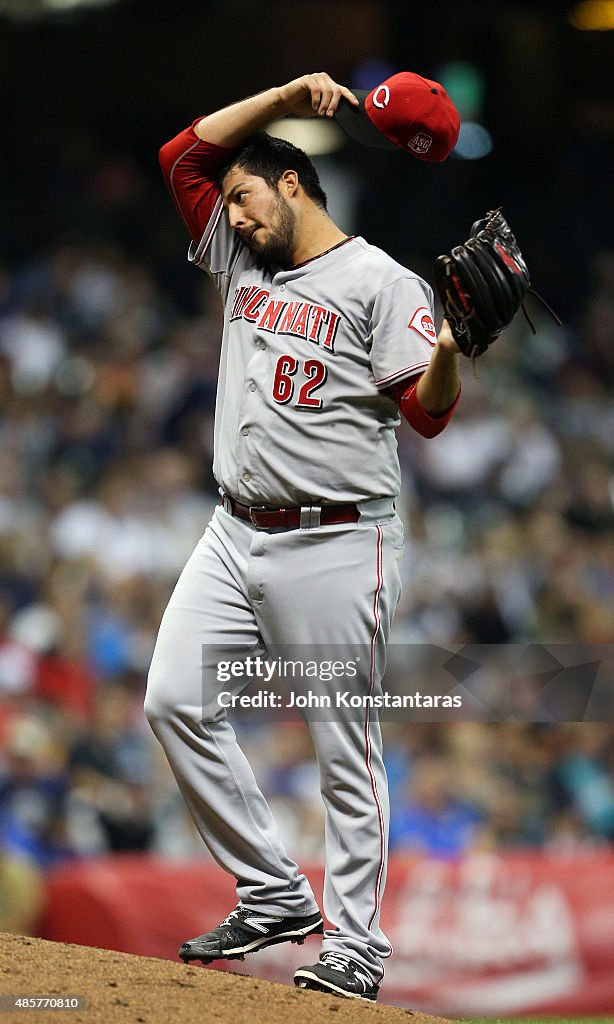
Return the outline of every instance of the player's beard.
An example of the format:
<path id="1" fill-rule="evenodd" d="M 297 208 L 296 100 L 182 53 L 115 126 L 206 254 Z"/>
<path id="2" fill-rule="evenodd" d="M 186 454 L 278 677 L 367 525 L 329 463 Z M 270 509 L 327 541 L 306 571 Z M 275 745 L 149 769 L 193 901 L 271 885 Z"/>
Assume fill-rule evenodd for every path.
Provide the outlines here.
<path id="1" fill-rule="evenodd" d="M 273 264 L 283 267 L 291 267 L 294 252 L 295 228 L 295 219 L 292 209 L 284 197 L 278 194 L 273 200 L 271 205 L 270 214 L 272 225 L 267 232 L 267 239 L 259 249 L 252 246 L 258 266 L 262 267 Z"/>

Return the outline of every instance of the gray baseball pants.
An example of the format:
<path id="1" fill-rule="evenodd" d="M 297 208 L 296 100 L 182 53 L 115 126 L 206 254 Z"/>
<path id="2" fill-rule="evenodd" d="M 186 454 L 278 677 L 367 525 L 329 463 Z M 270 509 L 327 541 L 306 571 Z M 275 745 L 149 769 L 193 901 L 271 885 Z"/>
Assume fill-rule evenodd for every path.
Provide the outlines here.
<path id="1" fill-rule="evenodd" d="M 148 679 L 145 709 L 151 726 L 162 745 L 195 824 L 216 861 L 236 878 L 239 902 L 262 911 L 294 916 L 315 913 L 317 904 L 309 882 L 283 848 L 276 823 L 217 696 L 224 690 L 239 693 L 251 680 L 217 681 L 219 648 L 275 658 L 286 655 L 291 644 L 320 649 L 327 644 L 366 651 L 351 692 L 377 695 L 384 669 L 386 644 L 400 592 L 398 561 L 403 547 L 403 530 L 389 500 L 362 504 L 359 523 L 322 526 L 314 529 L 262 531 L 218 508 L 180 576 L 162 620 Z M 323 911 L 331 926 L 324 933 L 323 950 L 348 953 L 379 983 L 383 973 L 382 961 L 392 949 L 380 926 L 380 907 L 386 876 L 389 811 L 380 726 L 372 711 L 334 711 L 307 719 L 318 761 L 325 812 L 325 875 Z"/>

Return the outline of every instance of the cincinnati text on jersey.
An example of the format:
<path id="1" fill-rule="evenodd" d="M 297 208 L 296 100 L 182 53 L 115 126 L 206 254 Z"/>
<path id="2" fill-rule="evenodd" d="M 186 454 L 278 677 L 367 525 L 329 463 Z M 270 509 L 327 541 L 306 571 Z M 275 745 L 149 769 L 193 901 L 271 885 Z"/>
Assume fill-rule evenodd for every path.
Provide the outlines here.
<path id="1" fill-rule="evenodd" d="M 242 319 L 256 326 L 260 330 L 281 335 L 287 335 L 312 342 L 334 352 L 334 345 L 341 316 L 324 306 L 304 301 L 286 301 L 271 298 L 269 291 L 256 284 L 237 287 L 233 300 L 230 317 L 230 322 Z"/>

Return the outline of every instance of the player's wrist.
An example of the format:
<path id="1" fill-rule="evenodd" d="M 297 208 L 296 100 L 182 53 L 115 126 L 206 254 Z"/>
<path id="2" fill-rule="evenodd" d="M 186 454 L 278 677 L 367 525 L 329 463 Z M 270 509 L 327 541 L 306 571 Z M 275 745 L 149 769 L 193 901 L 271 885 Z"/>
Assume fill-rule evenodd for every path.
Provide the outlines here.
<path id="1" fill-rule="evenodd" d="M 448 322 L 444 319 L 442 323 L 441 329 L 437 338 L 436 347 L 439 351 L 448 355 L 458 355 L 460 351 L 459 347 L 455 340 Z"/>
<path id="2" fill-rule="evenodd" d="M 289 83 L 282 86 L 273 87 L 270 91 L 272 95 L 272 105 L 277 116 L 283 116 L 293 112 L 293 106 L 296 102 L 296 95 L 289 87 L 295 83 Z"/>
<path id="3" fill-rule="evenodd" d="M 275 86 L 267 90 L 262 94 L 266 101 L 271 112 L 275 117 L 284 115 L 287 111 L 283 95 L 283 87 Z"/>
<path id="4" fill-rule="evenodd" d="M 438 341 L 436 345 L 436 351 L 442 354 L 446 358 L 457 357 L 461 354 L 457 344 L 453 339 L 451 342 L 447 341 Z"/>
<path id="5" fill-rule="evenodd" d="M 249 123 L 248 127 L 249 131 L 255 131 L 265 127 L 274 120 L 283 116 L 286 112 L 280 96 L 280 89 L 273 87 L 246 99 L 243 103 L 245 115 Z"/>

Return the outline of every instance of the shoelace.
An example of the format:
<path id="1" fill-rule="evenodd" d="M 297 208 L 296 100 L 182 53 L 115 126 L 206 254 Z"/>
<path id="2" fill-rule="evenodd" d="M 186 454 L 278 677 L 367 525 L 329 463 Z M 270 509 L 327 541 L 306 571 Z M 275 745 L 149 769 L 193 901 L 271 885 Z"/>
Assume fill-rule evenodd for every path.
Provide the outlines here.
<path id="1" fill-rule="evenodd" d="M 321 962 L 335 970 L 345 972 L 350 968 L 351 958 L 343 954 L 335 952 L 327 952 L 321 958 Z"/>
<path id="2" fill-rule="evenodd" d="M 247 908 L 237 906 L 227 917 L 227 918 L 223 920 L 219 926 L 220 927 L 230 924 L 236 919 L 240 917 L 242 912 L 246 911 Z"/>

